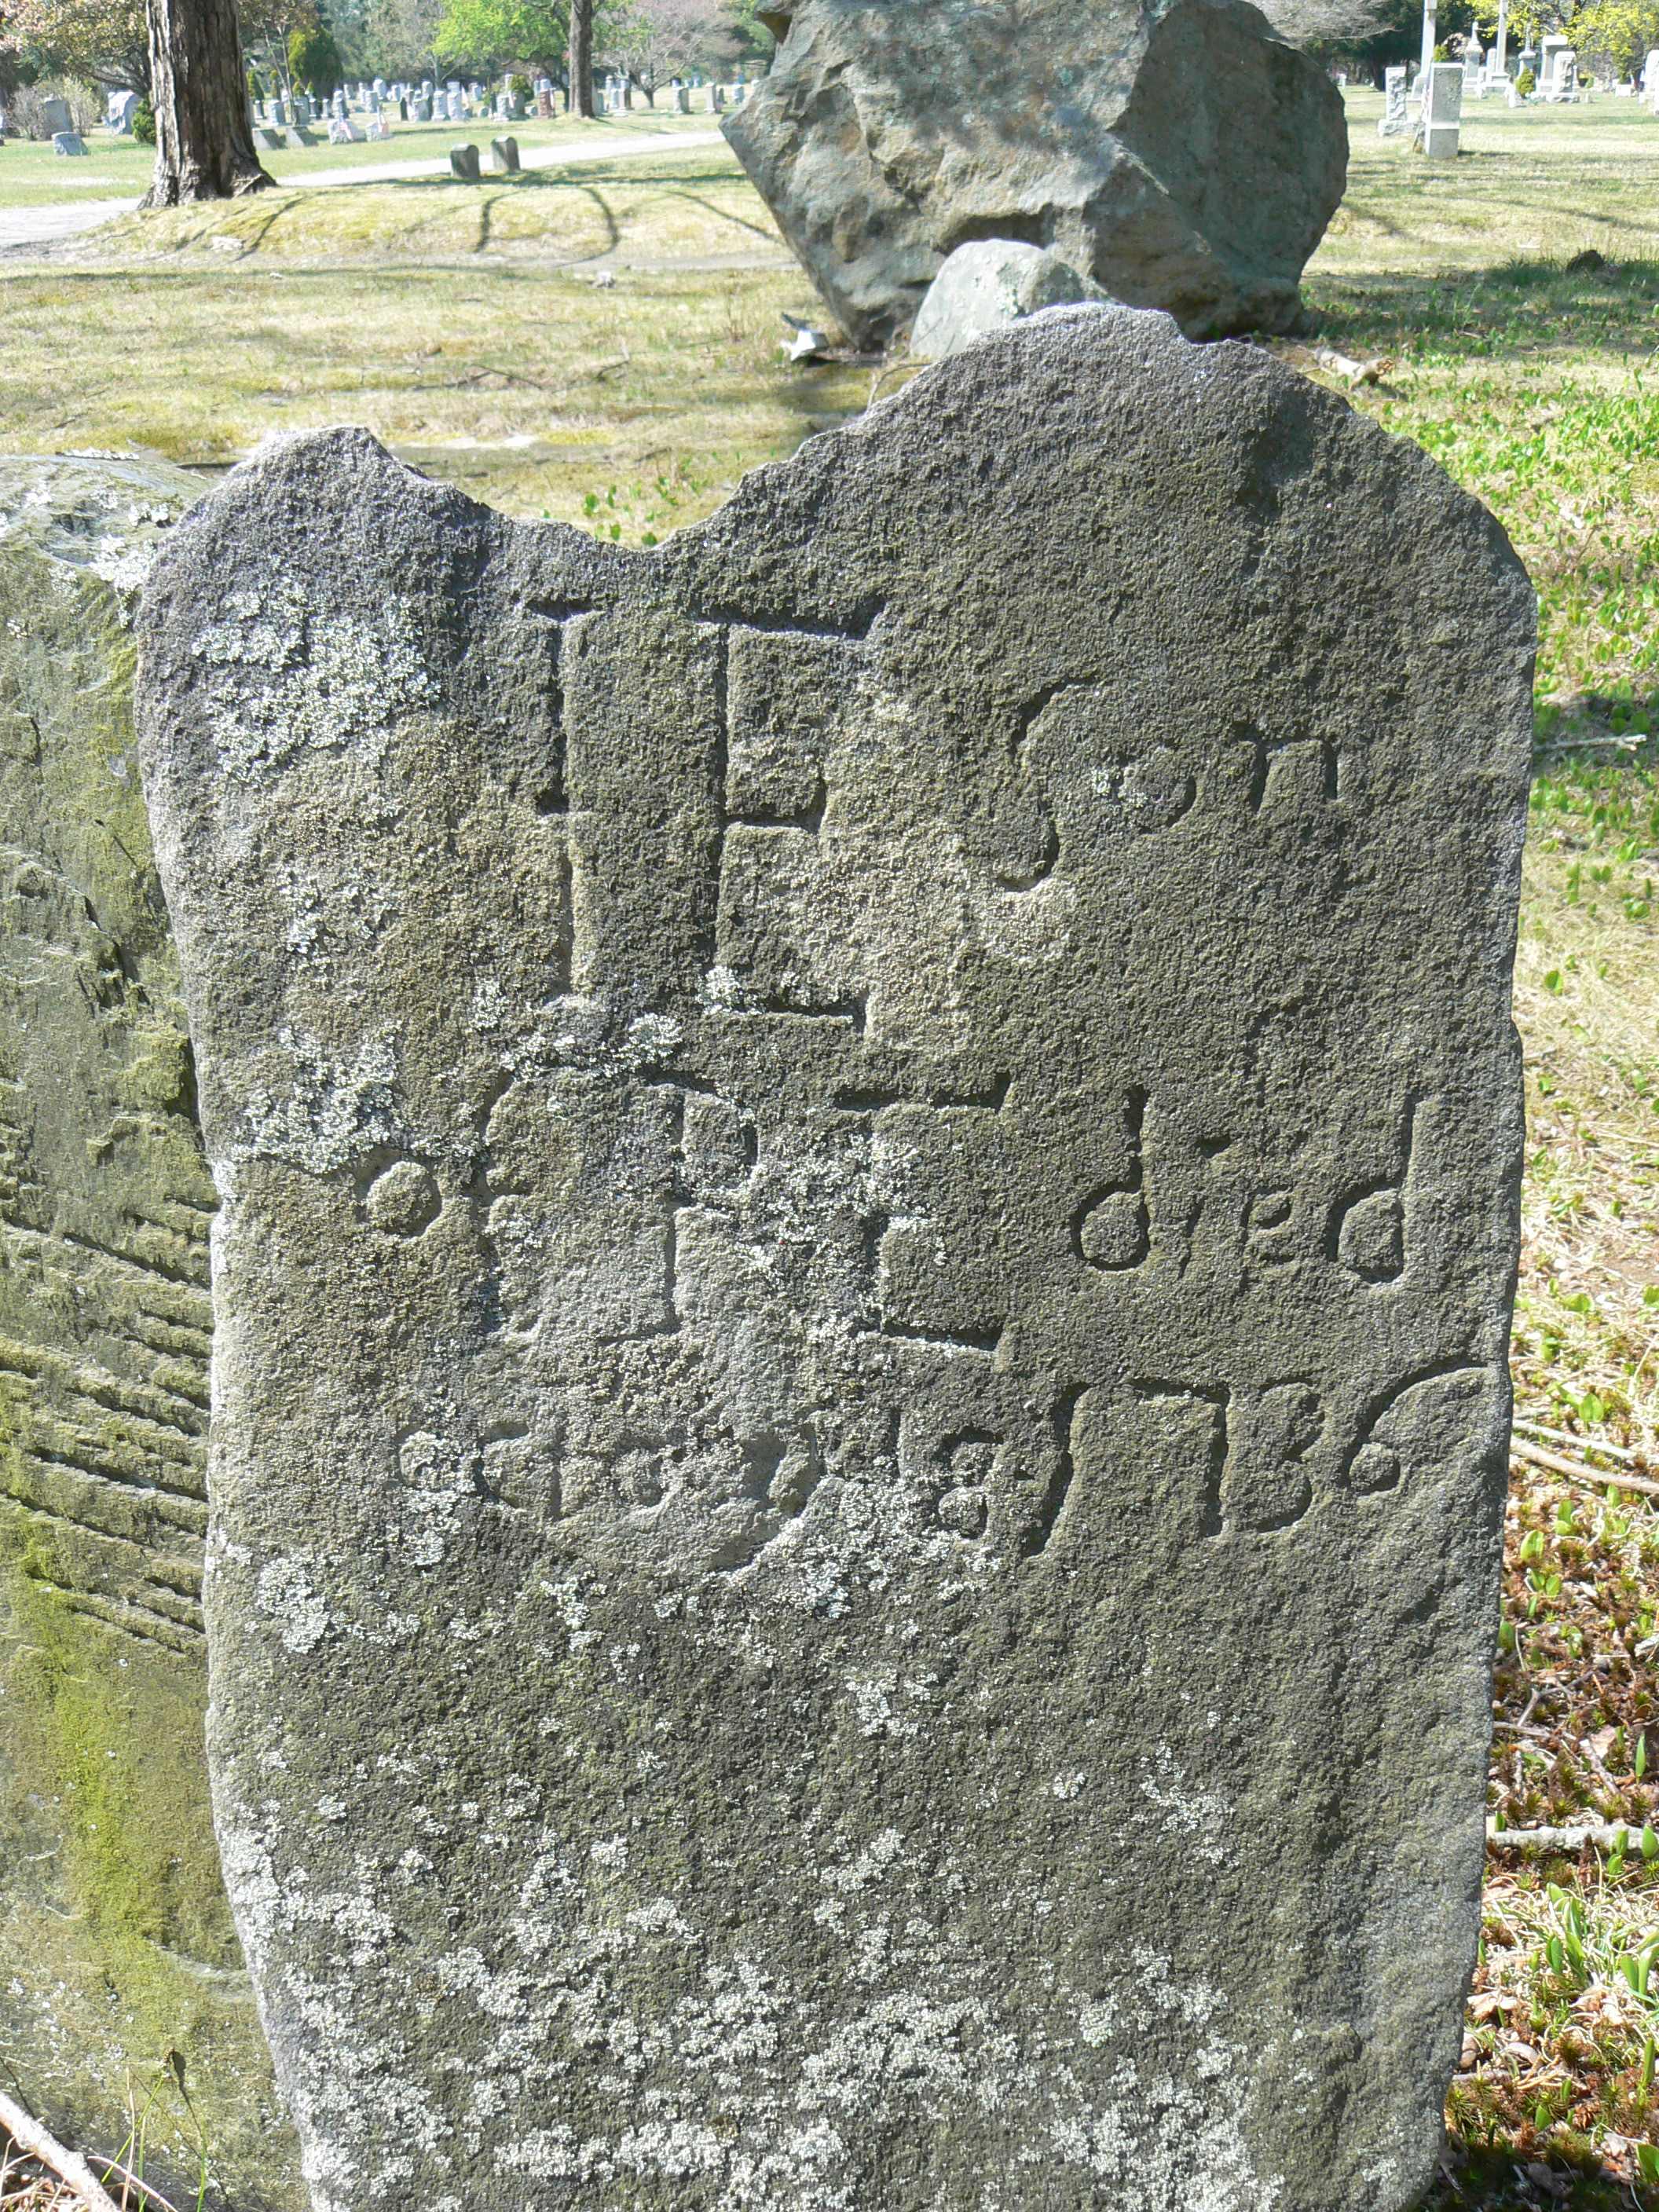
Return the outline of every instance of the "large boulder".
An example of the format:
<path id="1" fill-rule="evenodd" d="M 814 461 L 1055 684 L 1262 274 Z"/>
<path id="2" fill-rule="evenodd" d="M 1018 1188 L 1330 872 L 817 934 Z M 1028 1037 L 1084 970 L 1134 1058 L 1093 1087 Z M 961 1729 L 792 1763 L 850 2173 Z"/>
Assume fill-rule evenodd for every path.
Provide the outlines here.
<path id="1" fill-rule="evenodd" d="M 0 461 L 0 2084 L 69 2140 L 94 2152 L 118 2153 L 142 2106 L 145 2175 L 179 2204 L 295 2212 L 304 2197 L 224 1893 L 210 1816 L 203 1727 L 208 1688 L 200 1601 L 205 1531 L 210 1303 L 207 1237 L 216 1197 L 203 1154 L 176 955 L 149 840 L 132 729 L 133 602 L 157 548 L 202 485 L 179 470 L 151 462 L 44 458 Z"/>
<path id="2" fill-rule="evenodd" d="M 1300 319 L 1299 276 L 1343 193 L 1347 132 L 1340 96 L 1317 63 L 1278 40 L 1266 17 L 1243 0 L 1176 0 L 1144 9 L 1129 0 L 1029 0 L 963 8 L 958 0 L 787 0 L 772 11 L 784 38 L 772 73 L 722 128 L 826 302 L 855 343 L 882 345 L 908 328 L 942 261 L 964 243 L 994 238 L 1048 246 L 1121 302 L 1168 310 L 1190 337 L 1293 328 Z"/>

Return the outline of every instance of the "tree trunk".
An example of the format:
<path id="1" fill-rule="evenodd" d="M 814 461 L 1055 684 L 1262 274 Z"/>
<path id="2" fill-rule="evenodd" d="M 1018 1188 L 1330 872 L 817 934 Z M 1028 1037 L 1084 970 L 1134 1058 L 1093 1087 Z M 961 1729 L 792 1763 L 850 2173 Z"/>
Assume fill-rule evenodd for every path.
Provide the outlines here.
<path id="1" fill-rule="evenodd" d="M 156 143 L 155 178 L 142 206 L 150 209 L 246 194 L 272 185 L 253 150 L 241 46 L 234 0 L 147 0 Z"/>
<path id="2" fill-rule="evenodd" d="M 569 21 L 569 54 L 570 104 L 573 112 L 591 119 L 594 114 L 592 58 L 592 42 L 594 0 L 570 0 Z"/>

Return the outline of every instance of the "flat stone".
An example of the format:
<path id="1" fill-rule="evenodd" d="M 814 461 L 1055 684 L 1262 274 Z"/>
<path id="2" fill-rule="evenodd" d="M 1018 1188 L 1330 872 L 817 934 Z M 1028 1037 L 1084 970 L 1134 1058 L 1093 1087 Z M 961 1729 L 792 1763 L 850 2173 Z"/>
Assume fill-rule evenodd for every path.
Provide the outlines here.
<path id="1" fill-rule="evenodd" d="M 974 346 L 860 422 L 747 478 L 723 514 L 648 553 L 504 521 L 345 430 L 274 444 L 192 514 L 157 565 L 143 617 L 146 786 L 188 992 L 216 1185 L 212 1764 L 228 1884 L 319 2211 L 696 2207 L 1400 2212 L 1431 2179 L 1477 1933 L 1523 1120 L 1509 988 L 1529 754 L 1532 595 L 1498 526 L 1430 461 L 1255 349 L 1188 346 L 1163 317 L 1062 308 Z"/>
<path id="2" fill-rule="evenodd" d="M 146 2174 L 179 2204 L 194 2203 L 201 2130 L 211 2150 L 211 2203 L 299 2212 L 298 2151 L 280 2111 L 220 1876 L 210 1813 L 203 1722 L 207 1677 L 202 1617 L 210 1312 L 207 1237 L 216 1196 L 203 1157 L 176 958 L 149 846 L 131 720 L 134 601 L 155 550 L 202 483 L 161 464 L 67 459 L 0 461 L 0 2081 L 68 2142 L 112 2154 L 129 2136 L 128 2084 L 148 2106 Z"/>
<path id="3" fill-rule="evenodd" d="M 1098 289 L 1052 252 L 1016 241 L 990 240 L 960 246 L 947 258 L 924 299 L 911 336 L 910 352 L 921 360 L 941 360 L 1012 322 L 1054 306 L 1099 299 Z"/>
<path id="4" fill-rule="evenodd" d="M 1192 337 L 1301 326 L 1300 273 L 1342 198 L 1347 131 L 1341 96 L 1320 63 L 1277 40 L 1266 17 L 1243 0 L 1181 0 L 1149 10 L 1129 0 L 1030 0 L 1024 6 L 962 8 L 951 0 L 789 0 L 775 10 L 786 32 L 771 70 L 722 129 L 831 312 L 858 345 L 884 345 L 908 329 L 942 262 L 962 245 L 990 238 L 1018 240 L 1051 249 L 1115 300 L 1169 310 Z"/>

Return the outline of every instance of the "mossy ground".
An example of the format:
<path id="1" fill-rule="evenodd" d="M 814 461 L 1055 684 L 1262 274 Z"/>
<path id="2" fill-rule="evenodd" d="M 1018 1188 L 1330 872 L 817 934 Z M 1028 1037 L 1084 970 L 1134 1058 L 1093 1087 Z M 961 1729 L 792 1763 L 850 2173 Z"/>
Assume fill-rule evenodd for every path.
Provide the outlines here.
<path id="1" fill-rule="evenodd" d="M 1492 1805 L 1512 1826 L 1606 1818 L 1658 1826 L 1659 1498 L 1605 1487 L 1620 1473 L 1659 1481 L 1659 747 L 1644 742 L 1659 703 L 1659 123 L 1629 100 L 1515 113 L 1491 100 L 1470 110 L 1460 161 L 1436 168 L 1374 134 L 1380 99 L 1352 96 L 1349 195 L 1309 274 L 1317 336 L 1277 351 L 1345 390 L 1322 348 L 1369 366 L 1353 404 L 1429 450 L 1504 520 L 1540 588 L 1539 765 L 1517 981 L 1531 1115 L 1523 1271 L 1514 1354 L 1522 1437 L 1594 1473 L 1571 1477 L 1516 1459 Z M 688 149 L 610 168 L 546 172 L 525 186 L 356 186 L 125 223 L 48 264 L 1 264 L 0 447 L 145 447 L 196 465 L 224 465 L 270 430 L 355 421 L 509 513 L 581 521 L 637 544 L 712 510 L 744 470 L 852 416 L 905 373 L 844 364 L 793 371 L 777 361 L 781 313 L 813 307 L 764 212 L 722 150 Z M 1549 1864 L 1494 1856 L 1463 2067 L 1450 2100 L 1454 2150 L 1436 2207 L 1659 2208 L 1659 2115 L 1651 2057 L 1659 2002 L 1659 1871 L 1637 1844 L 1616 1869 L 1592 1852 Z M 1611 266 L 1568 272 L 1587 247 Z"/>

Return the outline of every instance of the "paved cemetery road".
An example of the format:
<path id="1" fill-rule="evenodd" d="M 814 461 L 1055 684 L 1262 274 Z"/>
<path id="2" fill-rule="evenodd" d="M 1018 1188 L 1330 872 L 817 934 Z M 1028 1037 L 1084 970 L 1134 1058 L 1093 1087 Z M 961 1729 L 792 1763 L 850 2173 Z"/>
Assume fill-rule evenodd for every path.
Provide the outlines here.
<path id="1" fill-rule="evenodd" d="M 619 133 L 605 140 L 591 139 L 574 149 L 556 144 L 520 147 L 520 164 L 526 168 L 556 167 L 724 143 L 719 130 L 679 133 Z M 393 182 L 448 173 L 447 155 L 437 159 L 427 158 L 362 167 L 346 167 L 313 173 L 301 180 L 307 185 L 331 186 L 350 184 Z M 473 123 L 456 126 L 457 143 L 471 139 L 486 154 L 489 137 L 514 131 L 513 125 Z"/>
<path id="2" fill-rule="evenodd" d="M 53 206 L 0 210 L 0 254 L 26 253 L 37 247 L 76 236 L 133 209 L 137 202 L 128 199 L 99 199 Z"/>
<path id="3" fill-rule="evenodd" d="M 136 199 L 101 200 L 61 205 L 0 210 L 0 256 L 20 256 L 79 235 L 138 206 Z M 521 164 L 526 169 L 574 166 L 723 143 L 719 130 L 667 133 L 620 132 L 571 147 L 555 144 L 522 146 Z M 340 186 L 404 181 L 448 173 L 447 155 L 321 170 L 281 182 L 282 189 Z M 485 143 L 495 131 L 477 122 L 456 126 L 457 143 L 470 137 Z"/>

